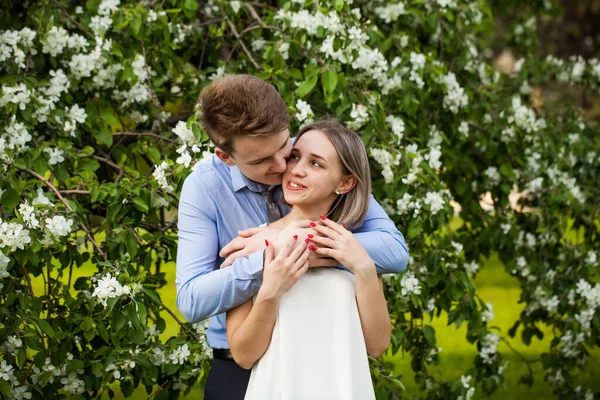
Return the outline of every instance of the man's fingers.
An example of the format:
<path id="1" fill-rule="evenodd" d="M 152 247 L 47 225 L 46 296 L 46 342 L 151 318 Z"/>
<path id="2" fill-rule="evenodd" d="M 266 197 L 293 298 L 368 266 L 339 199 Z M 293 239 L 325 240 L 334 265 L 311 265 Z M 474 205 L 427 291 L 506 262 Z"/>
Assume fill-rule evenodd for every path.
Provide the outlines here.
<path id="1" fill-rule="evenodd" d="M 248 256 L 249 252 L 245 250 L 240 250 L 229 255 L 222 264 L 221 268 L 229 266 L 233 264 L 233 262 L 239 258 Z"/>
<path id="2" fill-rule="evenodd" d="M 267 227 L 252 227 L 244 230 L 238 231 L 238 235 L 243 238 L 247 238 L 251 237 L 265 229 Z"/>
<path id="3" fill-rule="evenodd" d="M 235 252 L 244 248 L 247 242 L 246 238 L 236 237 L 224 247 L 223 247 L 219 253 L 220 258 L 221 257 L 226 257 L 230 255 L 231 253 Z"/>

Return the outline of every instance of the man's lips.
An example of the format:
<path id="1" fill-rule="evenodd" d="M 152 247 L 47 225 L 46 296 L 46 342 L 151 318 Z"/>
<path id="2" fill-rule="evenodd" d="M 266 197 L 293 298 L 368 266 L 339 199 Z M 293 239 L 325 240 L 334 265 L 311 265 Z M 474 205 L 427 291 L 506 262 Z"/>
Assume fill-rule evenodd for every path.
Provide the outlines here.
<path id="1" fill-rule="evenodd" d="M 286 188 L 289 190 L 295 191 L 302 190 L 306 189 L 306 187 L 297 182 L 293 181 L 288 181 L 286 184 Z"/>

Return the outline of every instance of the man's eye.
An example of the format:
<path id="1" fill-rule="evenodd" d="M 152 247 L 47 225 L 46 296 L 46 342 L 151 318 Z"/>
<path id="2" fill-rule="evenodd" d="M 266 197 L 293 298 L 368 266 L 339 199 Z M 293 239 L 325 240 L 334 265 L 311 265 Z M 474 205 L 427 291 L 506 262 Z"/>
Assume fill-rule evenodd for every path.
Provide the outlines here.
<path id="1" fill-rule="evenodd" d="M 294 159 L 297 160 L 299 158 L 298 155 L 294 154 L 291 154 L 290 157 L 290 159 Z"/>
<path id="2" fill-rule="evenodd" d="M 252 163 L 253 165 L 257 165 L 263 163 L 264 161 L 264 159 L 260 159 L 262 160 L 258 160 Z"/>

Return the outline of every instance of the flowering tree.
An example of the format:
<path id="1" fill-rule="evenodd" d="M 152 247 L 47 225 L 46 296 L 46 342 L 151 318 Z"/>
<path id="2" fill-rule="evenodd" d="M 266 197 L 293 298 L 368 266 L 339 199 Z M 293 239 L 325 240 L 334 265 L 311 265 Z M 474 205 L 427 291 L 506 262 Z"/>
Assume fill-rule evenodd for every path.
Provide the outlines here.
<path id="1" fill-rule="evenodd" d="M 210 352 L 204 340 L 205 324 L 184 324 L 164 305 L 155 290 L 166 283 L 160 266 L 176 257 L 176 208 L 182 183 L 196 163 L 211 154 L 209 141 L 196 122 L 193 106 L 201 88 L 224 73 L 252 73 L 274 84 L 290 107 L 293 131 L 309 120 L 329 113 L 361 133 L 374 163 L 374 193 L 406 236 L 412 252 L 407 273 L 386 280 L 386 293 L 394 323 L 392 352 L 406 351 L 425 398 L 470 398 L 476 389 L 491 394 L 503 381 L 503 363 L 497 347 L 502 337 L 493 324 L 493 313 L 478 296 L 472 278 L 478 272 L 480 259 L 496 250 L 508 271 L 520 280 L 525 309 L 509 334 L 520 334 L 525 343 L 542 336 L 541 325 L 551 326 L 554 337 L 541 362 L 557 396 L 594 396 L 587 388 L 575 387 L 572 379 L 588 362 L 589 349 L 600 344 L 598 264 L 600 195 L 596 174 L 600 163 L 597 125 L 584 119 L 572 104 L 541 105 L 539 89 L 548 84 L 572 85 L 597 94 L 600 77 L 599 60 L 536 58 L 536 17 L 555 11 L 550 2 L 521 14 L 504 39 L 520 58 L 508 74 L 501 75 L 492 68 L 488 47 L 493 26 L 489 4 L 484 0 L 368 1 L 282 1 L 276 7 L 258 2 L 174 0 L 158 1 L 90 0 L 83 5 L 65 0 L 30 0 L 26 6 L 11 0 L 0 14 L 3 29 L 0 33 L 0 167 L 3 178 L 0 188 L 0 393 L 15 399 L 112 396 L 111 383 L 117 381 L 126 397 L 142 384 L 156 398 L 175 398 L 204 379 Z M 439 359 L 435 331 L 425 319 L 445 311 L 451 324 L 468 324 L 467 340 L 479 349 L 472 366 L 458 381 L 442 381 L 427 372 Z M 401 393 L 401 384 L 382 360 L 371 360 L 378 398 Z M 179 336 L 160 341 L 167 313 L 182 327 Z M 454 211 L 451 202 L 461 207 L 462 228 L 451 232 L 447 228 Z M 72 280 L 73 270 L 86 263 L 95 266 L 96 274 Z M 43 292 L 34 292 L 32 278 L 44 281 Z M 522 194 L 516 204 L 508 200 L 512 190 Z M 576 242 L 563 234 L 569 229 L 577 231 Z"/>

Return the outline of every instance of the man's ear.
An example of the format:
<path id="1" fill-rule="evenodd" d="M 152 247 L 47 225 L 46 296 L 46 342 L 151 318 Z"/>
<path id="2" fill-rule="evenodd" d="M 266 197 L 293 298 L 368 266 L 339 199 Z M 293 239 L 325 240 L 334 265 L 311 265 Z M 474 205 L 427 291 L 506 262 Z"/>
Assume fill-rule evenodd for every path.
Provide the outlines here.
<path id="1" fill-rule="evenodd" d="M 235 161 L 228 153 L 224 152 L 221 148 L 217 147 L 216 147 L 214 151 L 216 156 L 222 161 L 229 166 L 233 166 L 235 165 Z"/>
<path id="2" fill-rule="evenodd" d="M 340 193 L 340 194 L 344 194 L 348 192 L 353 189 L 356 185 L 357 184 L 357 180 L 355 176 L 353 175 L 346 175 L 348 176 L 344 177 L 336 189 L 336 191 Z"/>

